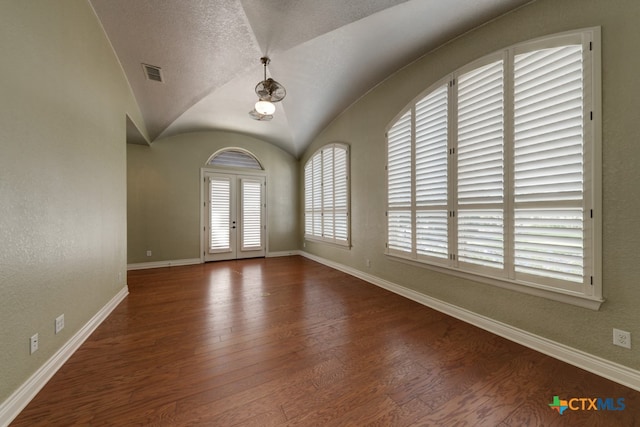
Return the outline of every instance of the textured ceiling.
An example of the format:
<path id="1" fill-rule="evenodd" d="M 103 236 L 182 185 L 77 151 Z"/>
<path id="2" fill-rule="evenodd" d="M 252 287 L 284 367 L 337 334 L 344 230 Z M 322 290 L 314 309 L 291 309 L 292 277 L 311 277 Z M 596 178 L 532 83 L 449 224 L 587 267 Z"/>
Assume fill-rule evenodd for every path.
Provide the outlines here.
<path id="1" fill-rule="evenodd" d="M 151 139 L 187 132 L 217 129 L 246 133 L 274 144 L 298 157 L 317 134 L 343 110 L 386 77 L 441 44 L 531 0 L 204 0 L 90 0 L 119 58 L 140 108 Z M 253 89 L 262 78 L 263 70 L 259 58 L 265 54 L 272 58 L 268 74 L 286 87 L 288 96 L 278 105 L 272 121 L 255 121 L 248 114 L 257 99 Z M 164 83 L 145 80 L 142 63 L 161 67 Z"/>

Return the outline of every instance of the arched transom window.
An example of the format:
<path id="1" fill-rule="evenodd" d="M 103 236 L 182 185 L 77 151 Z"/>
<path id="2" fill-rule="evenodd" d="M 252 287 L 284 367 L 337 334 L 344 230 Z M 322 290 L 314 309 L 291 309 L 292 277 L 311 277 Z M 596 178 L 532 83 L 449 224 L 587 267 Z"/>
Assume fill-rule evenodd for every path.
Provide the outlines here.
<path id="1" fill-rule="evenodd" d="M 242 168 L 247 169 L 262 170 L 264 169 L 256 157 L 247 151 L 235 148 L 221 150 L 213 154 L 207 162 L 207 166 L 216 167 L 221 167 Z"/>

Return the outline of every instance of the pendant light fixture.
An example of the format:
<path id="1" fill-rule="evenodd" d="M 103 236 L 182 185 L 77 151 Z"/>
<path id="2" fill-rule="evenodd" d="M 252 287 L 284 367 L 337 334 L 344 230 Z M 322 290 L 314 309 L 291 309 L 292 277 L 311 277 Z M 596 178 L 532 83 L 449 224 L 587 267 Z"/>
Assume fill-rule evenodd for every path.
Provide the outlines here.
<path id="1" fill-rule="evenodd" d="M 267 78 L 267 66 L 270 62 L 269 57 L 261 57 L 261 61 L 263 65 L 263 80 L 258 83 L 255 88 L 255 92 L 258 97 L 258 100 L 254 106 L 254 110 L 257 114 L 250 112 L 250 115 L 257 120 L 264 120 L 264 118 L 255 118 L 260 117 L 272 116 L 276 108 L 274 103 L 279 102 L 286 96 L 286 89 L 279 83 L 271 78 Z"/>

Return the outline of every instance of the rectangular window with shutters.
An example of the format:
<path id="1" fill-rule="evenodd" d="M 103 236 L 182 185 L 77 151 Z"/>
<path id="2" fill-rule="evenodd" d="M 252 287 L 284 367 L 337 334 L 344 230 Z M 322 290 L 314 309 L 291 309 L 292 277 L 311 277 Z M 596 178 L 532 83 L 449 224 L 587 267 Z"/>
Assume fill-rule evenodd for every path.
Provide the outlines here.
<path id="1" fill-rule="evenodd" d="M 432 86 L 389 127 L 387 133 L 387 254 L 427 264 L 441 271 L 455 270 L 458 275 L 596 309 L 602 301 L 601 264 L 600 178 L 596 172 L 600 170 L 600 78 L 599 27 L 551 36 L 517 45 L 469 64 Z"/>
<path id="2" fill-rule="evenodd" d="M 348 145 L 340 143 L 332 143 L 323 147 L 313 154 L 304 167 L 305 185 L 305 239 L 314 240 L 349 246 L 349 166 Z"/>

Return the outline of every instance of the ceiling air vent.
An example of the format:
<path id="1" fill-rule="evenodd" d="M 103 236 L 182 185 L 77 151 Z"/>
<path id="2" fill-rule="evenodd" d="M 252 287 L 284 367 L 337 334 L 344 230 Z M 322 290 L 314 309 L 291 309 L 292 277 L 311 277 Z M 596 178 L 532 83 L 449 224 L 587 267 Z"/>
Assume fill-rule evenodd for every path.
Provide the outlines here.
<path id="1" fill-rule="evenodd" d="M 161 72 L 161 68 L 156 66 L 145 64 L 143 62 L 142 66 L 146 77 L 149 80 L 160 82 L 163 82 L 162 74 Z"/>

